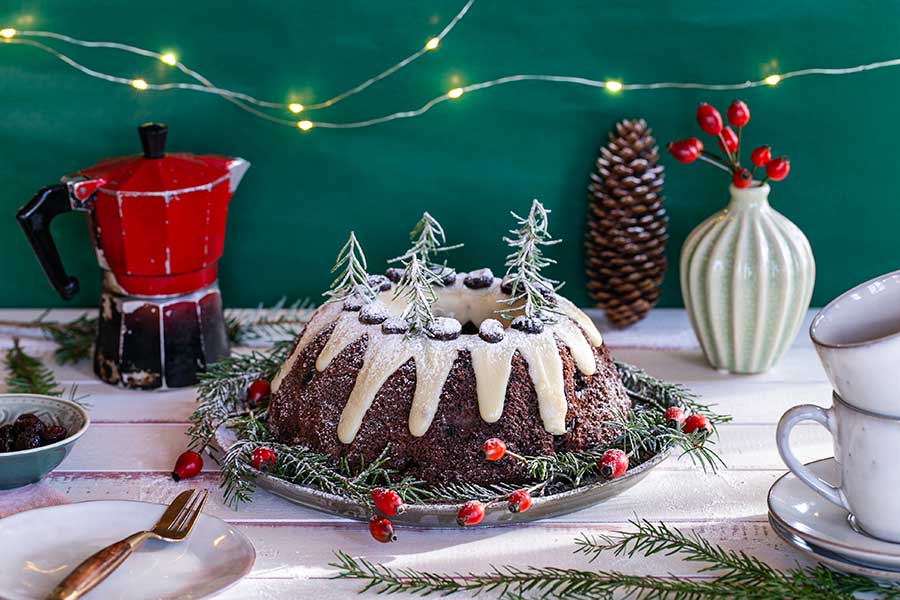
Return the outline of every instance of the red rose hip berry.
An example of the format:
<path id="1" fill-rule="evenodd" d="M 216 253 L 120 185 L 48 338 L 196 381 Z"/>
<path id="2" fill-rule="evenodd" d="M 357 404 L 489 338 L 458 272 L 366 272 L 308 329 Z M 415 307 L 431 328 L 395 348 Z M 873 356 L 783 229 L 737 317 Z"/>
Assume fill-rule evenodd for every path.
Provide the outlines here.
<path id="1" fill-rule="evenodd" d="M 602 476 L 607 479 L 611 479 L 619 477 L 627 471 L 629 462 L 627 454 L 623 451 L 618 449 L 610 449 L 604 453 L 598 462 L 599 471 Z"/>
<path id="2" fill-rule="evenodd" d="M 694 137 L 689 137 L 682 141 L 687 143 L 696 147 L 698 152 L 702 153 L 704 149 L 704 145 L 702 141 L 698 138 Z"/>
<path id="3" fill-rule="evenodd" d="M 374 488 L 371 493 L 371 498 L 376 509 L 384 515 L 388 517 L 392 517 L 401 514 L 406 509 L 401 496 L 396 491 L 382 488 Z"/>
<path id="4" fill-rule="evenodd" d="M 769 179 L 776 181 L 781 181 L 788 176 L 790 169 L 790 161 L 785 157 L 779 157 L 770 161 L 766 166 L 766 174 Z"/>
<path id="5" fill-rule="evenodd" d="M 247 402 L 252 406 L 258 405 L 260 401 L 268 397 L 271 393 L 271 387 L 269 382 L 265 380 L 254 380 L 249 386 L 247 392 Z"/>
<path id="6" fill-rule="evenodd" d="M 754 166 L 759 167 L 765 167 L 771 160 L 771 146 L 766 145 L 755 148 L 751 153 L 751 161 Z"/>
<path id="7" fill-rule="evenodd" d="M 258 470 L 266 470 L 276 464 L 276 454 L 269 448 L 261 447 L 253 450 L 251 457 L 251 463 L 254 468 Z"/>
<path id="8" fill-rule="evenodd" d="M 678 161 L 686 164 L 694 162 L 699 157 L 701 152 L 696 145 L 687 140 L 678 140 L 680 141 L 671 142 L 667 148 L 672 156 Z"/>
<path id="9" fill-rule="evenodd" d="M 664 412 L 663 417 L 669 426 L 676 428 L 680 428 L 683 424 L 687 416 L 682 408 L 675 406 L 667 408 Z"/>
<path id="10" fill-rule="evenodd" d="M 723 130 L 723 121 L 719 112 L 713 107 L 707 103 L 701 103 L 697 109 L 696 118 L 701 129 L 706 133 L 710 135 L 716 136 Z"/>
<path id="11" fill-rule="evenodd" d="M 707 418 L 701 414 L 696 413 L 687 417 L 684 424 L 683 429 L 684 432 L 690 434 L 700 431 L 706 434 L 712 433 L 712 427 Z"/>
<path id="12" fill-rule="evenodd" d="M 731 127 L 726 127 L 721 131 L 719 142 L 718 144 L 720 149 L 724 152 L 729 153 L 737 152 L 739 143 L 737 135 Z"/>
<path id="13" fill-rule="evenodd" d="M 459 526 L 466 527 L 476 525 L 482 521 L 485 515 L 485 507 L 480 501 L 472 500 L 462 505 L 457 514 L 457 522 Z"/>
<path id="14" fill-rule="evenodd" d="M 507 447 L 503 440 L 496 438 L 492 438 L 485 441 L 482 446 L 483 451 L 487 460 L 493 462 L 502 459 L 506 453 Z"/>
<path id="15" fill-rule="evenodd" d="M 750 170 L 743 168 L 738 168 L 733 174 L 732 179 L 732 183 L 736 188 L 743 189 L 749 187 L 753 180 Z"/>
<path id="16" fill-rule="evenodd" d="M 397 538 L 391 521 L 381 516 L 375 515 L 369 521 L 369 530 L 372 537 L 379 542 L 386 543 L 396 541 Z"/>
<path id="17" fill-rule="evenodd" d="M 173 480 L 178 481 L 191 478 L 199 474 L 203 466 L 203 460 L 199 453 L 192 451 L 186 451 L 177 458 L 172 474 Z"/>
<path id="18" fill-rule="evenodd" d="M 750 113 L 747 104 L 740 100 L 734 100 L 727 110 L 726 115 L 728 122 L 735 127 L 742 127 L 748 123 L 750 119 Z"/>
<path id="19" fill-rule="evenodd" d="M 521 489 L 512 493 L 508 498 L 508 507 L 511 512 L 516 513 L 525 512 L 531 507 L 532 501 L 531 495 L 526 489 Z"/>

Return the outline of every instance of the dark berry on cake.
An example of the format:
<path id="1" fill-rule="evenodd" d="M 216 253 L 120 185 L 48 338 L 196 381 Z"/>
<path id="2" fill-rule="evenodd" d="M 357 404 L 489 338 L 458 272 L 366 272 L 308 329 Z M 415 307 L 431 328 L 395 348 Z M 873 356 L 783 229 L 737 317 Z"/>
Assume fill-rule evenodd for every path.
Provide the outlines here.
<path id="1" fill-rule="evenodd" d="M 445 266 L 438 266 L 432 270 L 439 279 L 438 285 L 445 286 L 451 286 L 455 283 L 457 276 L 455 269 Z"/>
<path id="2" fill-rule="evenodd" d="M 490 287 L 494 281 L 494 275 L 490 268 L 484 268 L 468 273 L 464 280 L 464 285 L 471 289 L 482 289 Z"/>
<path id="3" fill-rule="evenodd" d="M 532 334 L 539 334 L 543 332 L 544 328 L 544 322 L 540 319 L 536 317 L 529 317 L 521 315 L 511 321 L 510 327 L 522 332 Z"/>
<path id="4" fill-rule="evenodd" d="M 461 335 L 462 325 L 458 320 L 446 317 L 437 317 L 434 321 L 428 328 L 427 334 L 433 339 L 447 341 L 456 339 Z"/>
<path id="5" fill-rule="evenodd" d="M 403 268 L 390 267 L 386 270 L 385 274 L 388 279 L 393 283 L 397 283 L 401 280 L 404 270 Z"/>
<path id="6" fill-rule="evenodd" d="M 360 311 L 363 306 L 368 303 L 360 296 L 357 293 L 346 298 L 343 302 L 343 310 L 353 312 Z"/>
<path id="7" fill-rule="evenodd" d="M 485 319 L 480 325 L 478 333 L 481 339 L 489 343 L 497 343 L 503 340 L 505 336 L 505 330 L 501 322 L 495 319 Z"/>
<path id="8" fill-rule="evenodd" d="M 370 287 L 376 292 L 386 291 L 391 289 L 392 285 L 391 280 L 387 276 L 375 274 L 377 275 L 370 275 L 367 280 Z"/>
<path id="9" fill-rule="evenodd" d="M 398 318 L 389 318 L 383 322 L 381 328 L 382 333 L 387 335 L 400 334 L 405 334 L 409 331 L 409 327 L 405 320 Z"/>
<path id="10" fill-rule="evenodd" d="M 364 324 L 371 325 L 383 324 L 390 316 L 390 314 L 386 308 L 381 304 L 376 302 L 372 302 L 362 307 L 359 316 L 359 321 Z"/>

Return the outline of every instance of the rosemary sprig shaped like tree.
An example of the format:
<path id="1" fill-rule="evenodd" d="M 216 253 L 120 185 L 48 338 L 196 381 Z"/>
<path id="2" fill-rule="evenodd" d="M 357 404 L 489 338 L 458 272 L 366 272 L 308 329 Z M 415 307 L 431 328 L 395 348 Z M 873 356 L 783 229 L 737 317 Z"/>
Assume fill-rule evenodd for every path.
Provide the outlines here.
<path id="1" fill-rule="evenodd" d="M 336 262 L 332 268 L 330 273 L 341 272 L 331 283 L 330 289 L 322 294 L 328 298 L 328 302 L 344 300 L 352 296 L 358 296 L 363 303 L 368 303 L 375 299 L 376 293 L 369 281 L 369 275 L 367 271 L 367 261 L 361 246 L 352 230 L 347 241 L 339 252 Z"/>
<path id="2" fill-rule="evenodd" d="M 550 212 L 535 198 L 527 216 L 523 218 L 514 212 L 510 212 L 518 223 L 518 228 L 510 230 L 510 236 L 502 238 L 513 250 L 507 257 L 505 264 L 507 268 L 503 283 L 510 289 L 510 299 L 500 301 L 511 305 L 499 311 L 505 318 L 512 318 L 521 310 L 527 318 L 536 318 L 549 322 L 555 320 L 553 313 L 558 312 L 553 294 L 561 286 L 560 282 L 549 278 L 541 273 L 544 268 L 557 262 L 544 255 L 543 247 L 558 244 L 561 240 L 552 238 L 548 228 L 548 216 Z"/>
<path id="3" fill-rule="evenodd" d="M 413 252 L 408 260 L 403 263 L 404 269 L 402 276 L 395 289 L 394 298 L 403 298 L 408 303 L 401 317 L 409 327 L 408 335 L 417 335 L 427 331 L 436 320 L 431 307 L 438 298 L 433 288 L 440 280 L 437 274 L 431 270 L 418 253 Z"/>
<path id="4" fill-rule="evenodd" d="M 433 271 L 440 271 L 433 259 L 433 255 L 462 247 L 463 243 L 449 246 L 445 246 L 446 236 L 443 228 L 439 222 L 426 211 L 410 233 L 411 247 L 402 255 L 387 261 L 391 263 L 400 263 L 407 265 L 415 254 L 419 261 Z"/>

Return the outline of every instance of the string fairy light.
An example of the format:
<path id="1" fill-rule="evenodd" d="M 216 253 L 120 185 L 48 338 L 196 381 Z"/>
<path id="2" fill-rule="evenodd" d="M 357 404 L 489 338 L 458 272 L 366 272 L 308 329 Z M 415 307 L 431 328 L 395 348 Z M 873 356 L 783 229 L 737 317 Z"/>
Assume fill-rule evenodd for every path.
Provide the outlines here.
<path id="1" fill-rule="evenodd" d="M 281 102 L 262 99 L 248 94 L 217 86 L 198 72 L 185 66 L 172 51 L 161 53 L 118 42 L 88 41 L 50 31 L 19 31 L 11 27 L 0 29 L 0 43 L 27 45 L 44 51 L 86 75 L 112 83 L 127 85 L 138 91 L 164 91 L 176 89 L 217 95 L 253 115 L 275 123 L 298 128 L 305 132 L 314 128 L 335 129 L 352 129 L 373 126 L 391 121 L 421 116 L 442 102 L 461 98 L 465 94 L 518 82 L 532 81 L 571 84 L 603 89 L 612 94 L 634 91 L 669 89 L 691 89 L 713 91 L 735 91 L 765 86 L 774 87 L 788 79 L 812 76 L 843 76 L 874 70 L 900 66 L 900 57 L 848 67 L 832 68 L 817 67 L 767 75 L 761 79 L 730 83 L 686 82 L 666 81 L 647 83 L 626 83 L 612 79 L 601 80 L 575 76 L 536 74 L 510 75 L 454 88 L 429 100 L 417 108 L 395 112 L 363 120 L 346 122 L 333 122 L 308 119 L 296 120 L 272 114 L 265 110 L 283 110 L 295 115 L 305 112 L 325 109 L 361 92 L 410 64 L 427 53 L 440 47 L 443 40 L 468 12 L 476 0 L 467 0 L 460 10 L 437 35 L 429 38 L 423 47 L 374 76 L 324 101 L 304 105 L 297 101 Z M 94 70 L 52 47 L 32 38 L 47 38 L 83 47 L 115 49 L 158 60 L 178 70 L 198 83 L 177 82 L 153 83 L 141 78 L 126 78 Z"/>

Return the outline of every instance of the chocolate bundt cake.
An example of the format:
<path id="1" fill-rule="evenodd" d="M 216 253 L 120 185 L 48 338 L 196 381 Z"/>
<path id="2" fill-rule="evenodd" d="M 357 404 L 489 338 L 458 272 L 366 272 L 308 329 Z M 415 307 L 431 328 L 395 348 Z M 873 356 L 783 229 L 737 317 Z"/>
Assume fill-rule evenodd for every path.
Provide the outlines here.
<path id="1" fill-rule="evenodd" d="M 559 314 L 553 323 L 514 315 L 512 320 L 498 318 L 498 303 L 509 300 L 508 290 L 486 269 L 445 279 L 432 310 L 437 317 L 426 335 L 409 336 L 402 315 L 407 302 L 395 296 L 390 279 L 378 275 L 376 300 L 365 305 L 352 299 L 328 303 L 317 309 L 274 381 L 269 416 L 272 433 L 282 442 L 301 445 L 353 463 L 374 460 L 389 446 L 390 466 L 432 484 L 459 482 L 485 484 L 523 481 L 528 475 L 519 461 L 486 462 L 480 448 L 486 438 L 502 438 L 512 451 L 525 455 L 545 455 L 561 451 L 576 451 L 606 443 L 619 433 L 614 425 L 630 407 L 630 401 L 599 333 L 589 318 L 564 297 L 553 297 Z"/>

